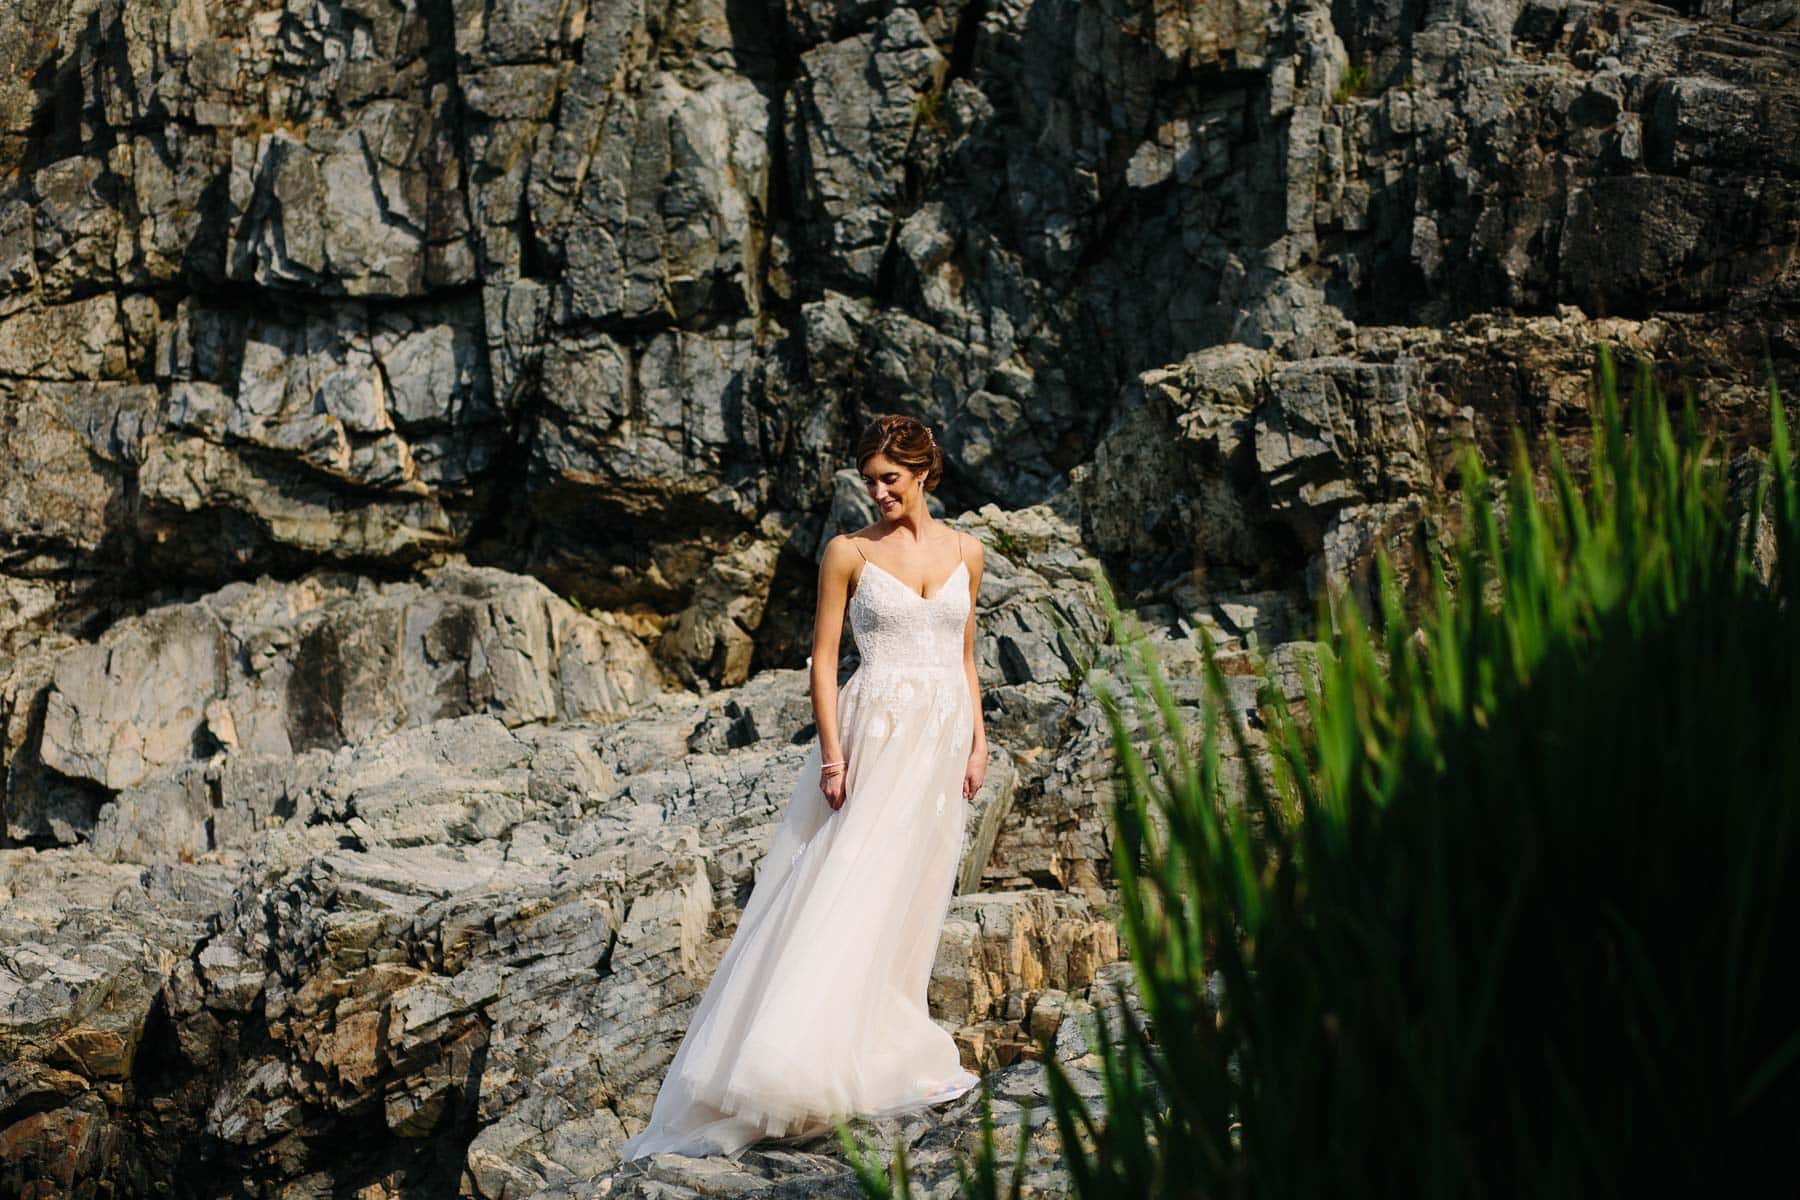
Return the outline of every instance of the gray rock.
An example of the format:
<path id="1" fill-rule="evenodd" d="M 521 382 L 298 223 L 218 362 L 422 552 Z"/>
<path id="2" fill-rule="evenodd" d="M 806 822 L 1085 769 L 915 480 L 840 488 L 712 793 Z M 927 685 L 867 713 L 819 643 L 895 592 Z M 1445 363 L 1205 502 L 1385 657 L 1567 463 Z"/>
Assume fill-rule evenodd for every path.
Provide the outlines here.
<path id="1" fill-rule="evenodd" d="M 26 303 L 10 314 L 0 315 L 0 379 L 58 381 L 89 380 L 120 380 L 131 370 L 130 353 L 117 295 L 105 292 L 64 303 Z"/>
<path id="2" fill-rule="evenodd" d="M 27 383 L 12 391 L 0 383 L 0 521 L 9 533 L 6 559 L 42 555 L 39 570 L 49 563 L 83 573 L 115 572 L 122 566 L 118 534 L 136 466 L 142 455 L 146 430 L 153 422 L 157 401 L 152 389 L 130 385 L 77 383 Z"/>
<path id="3" fill-rule="evenodd" d="M 126 790 L 100 810 L 89 842 L 95 856 L 116 861 L 142 863 L 171 858 L 189 862 L 212 848 L 206 819 L 211 806 L 204 792 L 204 779 L 189 773 L 177 778 L 159 778 Z"/>
<path id="4" fill-rule="evenodd" d="M 1080 662 L 1105 635 L 1094 581 L 1100 564 L 1083 549 L 1067 503 L 1007 512 L 990 505 L 958 519 L 957 524 L 981 540 L 985 546 L 983 579 L 978 599 L 976 660 L 979 677 L 997 684 L 1068 683 Z"/>
<path id="5" fill-rule="evenodd" d="M 704 681 L 709 685 L 735 686 L 749 679 L 755 646 L 754 635 L 762 621 L 776 567 L 779 545 L 786 531 L 772 514 L 758 531 L 765 537 L 712 561 L 696 585 L 692 603 L 672 620 L 657 643 L 657 654 L 690 686 Z"/>
<path id="6" fill-rule="evenodd" d="M 433 180 L 427 156 L 433 121 L 419 105 L 394 99 L 378 99 L 356 109 L 352 121 L 341 129 L 308 131 L 304 136 L 280 129 L 234 148 L 229 193 L 227 274 L 271 287 L 317 287 L 354 296 L 412 296 L 425 291 L 428 273 L 454 278 L 456 273 L 428 260 L 427 243 L 432 230 Z"/>
<path id="7" fill-rule="evenodd" d="M 695 752 L 718 753 L 767 740 L 778 743 L 799 741 L 812 735 L 817 725 L 811 699 L 810 671 L 795 669 L 766 669 L 755 673 L 742 685 L 710 697 L 708 711 L 687 738 L 687 748 Z"/>
<path id="8" fill-rule="evenodd" d="M 1791 25 L 1783 4 L 1645 18 L 1624 32 L 1596 9 L 1507 1 L 1410 22 L 1389 7 L 1343 13 L 1312 3 L 1142 13 L 1115 6 L 797 3 L 748 23 L 717 2 L 661 10 L 361 3 L 251 20 L 172 0 L 82 15 L 34 2 L 4 18 L 12 119 L 0 137 L 0 388 L 83 381 L 157 388 L 167 428 L 147 430 L 143 457 L 94 487 L 139 498 L 84 526 L 151 577 L 201 585 L 346 561 L 402 571 L 454 550 L 540 575 L 589 602 L 689 609 L 705 569 L 772 510 L 816 515 L 857 423 L 872 411 L 918 411 L 941 429 L 951 509 L 1046 502 L 1094 459 L 1090 536 L 1152 566 L 1197 523 L 1209 561 L 1296 574 L 1267 505 L 1244 509 L 1216 472 L 1161 462 L 1145 478 L 1177 485 L 1162 498 L 1129 489 L 1128 446 L 1164 421 L 1141 376 L 1233 343 L 1287 362 L 1346 357 L 1360 321 L 1431 329 L 1492 310 L 1684 313 L 1666 325 L 1721 375 L 1758 369 L 1741 332 L 1793 292 L 1789 174 L 1799 114 L 1780 41 L 1742 42 L 1742 31 Z M 1334 488 L 1302 401 L 1287 397 L 1275 435 L 1284 520 Z M 58 575 L 60 612 L 95 603 L 79 552 L 33 544 L 50 558 L 1 564 L 14 579 Z M 1343 470 L 1346 504 L 1389 502 L 1395 478 L 1370 480 L 1368 458 Z M 615 578 L 631 547 L 610 530 L 623 521 L 669 550 Z M 140 577 L 114 571 L 115 615 L 142 601 Z M 0 511 L 0 545 L 35 538 L 29 520 Z M 1444 431 L 1415 411 L 1436 474 Z M 1304 560 L 1333 516 L 1305 518 Z M 1514 386 L 1496 373 L 1474 380 L 1477 396 Z M 779 594 L 764 615 L 778 626 L 795 618 Z M 1348 413 L 1363 385 L 1337 380 Z M 1395 369 L 1357 354 L 1355 372 Z"/>
<path id="9" fill-rule="evenodd" d="M 112 789 L 128 788 L 193 758 L 206 756 L 221 739 L 207 705 L 220 701 L 238 747 L 265 756 L 358 743 L 373 735 L 463 713 L 486 712 L 510 723 L 622 714 L 657 687 L 647 654 L 631 635 L 575 612 L 537 583 L 490 570 L 459 567 L 434 572 L 426 585 L 351 586 L 324 577 L 287 585 L 234 585 L 199 602 L 166 608 L 113 627 L 99 643 L 71 648 L 57 658 L 45 705 L 39 755 L 50 769 Z"/>
<path id="10" fill-rule="evenodd" d="M 821 257 L 827 279 L 840 286 L 873 286 L 890 233 L 921 97 L 938 86 L 949 66 L 912 8 L 896 7 L 864 34 L 812 48 L 801 56 L 802 72 L 785 114 L 788 143 L 802 150 L 792 185 L 805 201 L 805 211 L 812 214 L 809 244 Z"/>
<path id="11" fill-rule="evenodd" d="M 1019 773 L 1010 754 L 990 740 L 987 771 L 981 787 L 970 801 L 965 820 L 965 840 L 956 880 L 956 893 L 965 894 L 978 891 L 984 871 L 993 854 L 996 838 L 1011 809 L 1019 783 Z"/>
<path id="12" fill-rule="evenodd" d="M 748 79 L 713 76 L 697 87 L 669 72 L 651 77 L 635 94 L 598 104 L 584 99 L 571 104 L 551 137 L 542 139 L 527 199 L 560 261 L 557 316 L 566 323 L 667 313 L 678 320 L 717 315 L 723 310 L 760 307 L 752 259 L 768 160 L 768 104 Z M 593 68 L 584 57 L 581 75 L 590 79 Z"/>
<path id="13" fill-rule="evenodd" d="M 1284 368 L 1272 379 L 1269 400 L 1258 408 L 1254 423 L 1255 460 L 1272 505 L 1302 528 L 1307 542 L 1318 537 L 1316 522 L 1343 505 L 1383 499 L 1428 488 L 1431 482 L 1423 456 L 1423 438 L 1414 411 L 1418 386 L 1417 365 L 1403 360 L 1394 364 L 1364 364 L 1342 359 L 1307 360 Z"/>
<path id="14" fill-rule="evenodd" d="M 104 284 L 117 284 L 129 261 L 129 245 L 120 208 L 123 182 L 114 172 L 125 157 L 123 146 L 106 158 L 72 156 L 48 165 L 34 175 L 30 185 L 35 196 L 33 240 L 38 288 L 45 294 L 67 299 Z"/>

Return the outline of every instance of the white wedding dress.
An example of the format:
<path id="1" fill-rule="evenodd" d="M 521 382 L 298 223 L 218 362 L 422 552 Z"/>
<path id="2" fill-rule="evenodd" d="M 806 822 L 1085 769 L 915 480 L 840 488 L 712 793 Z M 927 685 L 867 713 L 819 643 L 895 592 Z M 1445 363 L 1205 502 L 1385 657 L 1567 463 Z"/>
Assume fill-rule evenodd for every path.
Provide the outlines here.
<path id="1" fill-rule="evenodd" d="M 870 561 L 862 569 L 847 609 L 861 664 L 838 692 L 839 729 L 847 765 L 847 800 L 833 813 L 819 788 L 820 747 L 815 739 L 763 861 L 737 931 L 696 1010 L 655 1101 L 649 1125 L 622 1148 L 623 1160 L 661 1152 L 735 1155 L 757 1139 L 825 1132 L 837 1117 L 890 1114 L 954 1098 L 979 1081 L 962 1067 L 954 1041 L 927 1015 L 926 992 L 960 856 L 966 812 L 961 785 L 973 735 L 972 697 L 963 669 L 964 630 L 971 601 L 964 562 L 927 598 Z"/>

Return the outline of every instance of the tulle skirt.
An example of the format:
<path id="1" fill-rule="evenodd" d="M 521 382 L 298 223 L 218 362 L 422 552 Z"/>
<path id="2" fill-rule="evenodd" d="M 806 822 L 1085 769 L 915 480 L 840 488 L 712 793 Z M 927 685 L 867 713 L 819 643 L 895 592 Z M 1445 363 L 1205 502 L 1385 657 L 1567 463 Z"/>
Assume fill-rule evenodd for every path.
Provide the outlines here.
<path id="1" fill-rule="evenodd" d="M 847 800 L 833 813 L 818 786 L 820 747 L 814 741 L 762 863 L 738 929 L 695 1011 L 661 1086 L 648 1127 L 624 1144 L 623 1159 L 670 1151 L 691 1155 L 736 1154 L 757 1139 L 824 1132 L 841 1116 L 891 1114 L 953 1098 L 978 1082 L 962 1065 L 953 1039 L 928 1017 L 926 993 L 962 849 L 965 807 L 960 788 L 973 733 L 972 700 L 961 666 L 883 669 L 864 664 L 840 689 L 838 710 L 847 766 Z"/>

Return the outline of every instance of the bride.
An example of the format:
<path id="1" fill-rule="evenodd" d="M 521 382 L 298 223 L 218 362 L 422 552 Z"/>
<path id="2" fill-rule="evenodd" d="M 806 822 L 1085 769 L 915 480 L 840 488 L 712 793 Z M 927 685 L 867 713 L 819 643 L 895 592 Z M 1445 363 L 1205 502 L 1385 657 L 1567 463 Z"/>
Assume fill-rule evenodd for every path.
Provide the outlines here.
<path id="1" fill-rule="evenodd" d="M 756 1139 L 824 1132 L 839 1117 L 890 1114 L 955 1098 L 974 1086 L 951 1037 L 929 1018 L 925 995 L 960 855 L 966 804 L 983 782 L 987 752 L 974 659 L 974 603 L 984 562 L 980 542 L 931 518 L 924 499 L 941 477 L 941 454 L 929 429 L 909 416 L 885 416 L 871 423 L 857 446 L 856 463 L 882 519 L 856 533 L 832 537 L 820 563 L 810 680 L 818 733 L 764 859 L 737 931 L 697 1008 L 656 1099 L 648 1126 L 622 1148 L 623 1161 L 661 1152 L 736 1155 Z M 840 633 L 847 612 L 861 662 L 840 692 L 836 680 Z"/>

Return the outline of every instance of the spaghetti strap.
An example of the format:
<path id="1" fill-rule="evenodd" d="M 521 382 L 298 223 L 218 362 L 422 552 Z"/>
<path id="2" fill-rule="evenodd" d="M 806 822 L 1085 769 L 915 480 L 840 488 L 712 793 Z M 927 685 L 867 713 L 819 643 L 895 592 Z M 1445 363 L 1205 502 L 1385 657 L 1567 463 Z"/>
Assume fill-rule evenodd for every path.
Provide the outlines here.
<path id="1" fill-rule="evenodd" d="M 849 580 L 849 596 L 854 596 L 860 585 L 860 570 L 856 575 Z M 856 539 L 845 535 L 862 558 L 866 564 L 868 560 L 861 550 Z"/>

